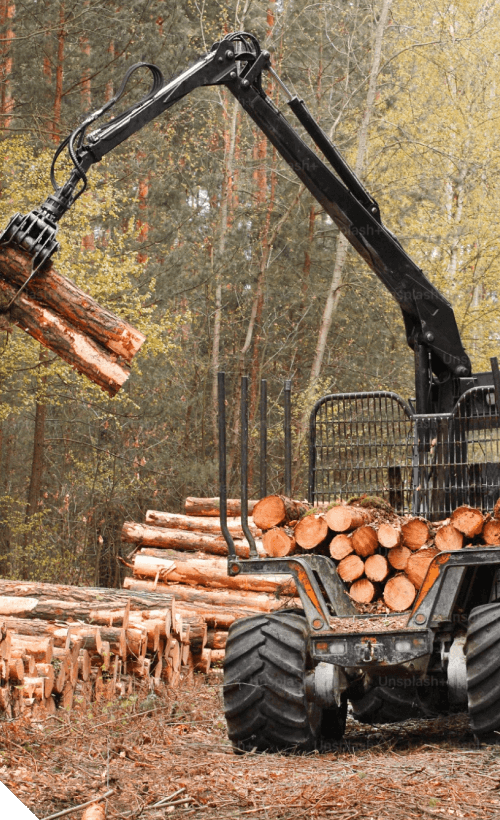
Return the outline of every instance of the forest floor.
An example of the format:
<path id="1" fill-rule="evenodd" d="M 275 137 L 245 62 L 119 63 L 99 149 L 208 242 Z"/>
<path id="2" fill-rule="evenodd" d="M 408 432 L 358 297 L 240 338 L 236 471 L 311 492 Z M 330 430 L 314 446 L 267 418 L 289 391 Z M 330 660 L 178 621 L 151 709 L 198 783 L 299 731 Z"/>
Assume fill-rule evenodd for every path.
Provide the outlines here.
<path id="1" fill-rule="evenodd" d="M 345 739 L 329 751 L 298 756 L 245 754 L 235 755 L 227 738 L 222 709 L 221 677 L 215 672 L 207 677 L 197 676 L 165 699 L 133 697 L 122 703 L 99 704 L 76 708 L 40 723 L 29 723 L 22 719 L 3 723 L 0 742 L 0 779 L 40 820 L 114 790 L 106 801 L 106 818 L 151 819 L 197 817 L 207 820 L 283 820 L 331 817 L 337 820 L 404 820 L 430 817 L 500 819 L 500 746 L 476 746 L 465 715 L 379 727 L 368 727 L 349 719 Z M 153 808 L 155 803 L 178 792 L 165 807 Z M 76 810 L 63 816 L 80 820 L 84 809 Z"/>

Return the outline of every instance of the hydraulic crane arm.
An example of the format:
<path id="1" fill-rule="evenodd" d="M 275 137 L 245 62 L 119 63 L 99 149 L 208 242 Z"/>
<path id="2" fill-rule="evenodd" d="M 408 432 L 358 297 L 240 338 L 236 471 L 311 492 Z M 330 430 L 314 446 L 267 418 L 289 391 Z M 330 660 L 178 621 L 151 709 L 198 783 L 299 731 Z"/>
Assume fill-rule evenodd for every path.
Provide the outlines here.
<path id="1" fill-rule="evenodd" d="M 429 281 L 392 234 L 381 222 L 378 206 L 313 118 L 302 101 L 291 94 L 272 68 L 269 55 L 252 35 L 240 32 L 227 36 L 206 55 L 175 79 L 166 83 L 157 67 L 144 62 L 130 68 L 118 93 L 107 105 L 90 115 L 62 144 L 56 153 L 51 173 L 54 191 L 39 208 L 26 216 L 15 214 L 0 240 L 18 243 L 34 256 L 34 272 L 58 247 L 55 237 L 58 221 L 86 188 L 88 171 L 93 164 L 193 90 L 201 86 L 222 85 L 226 86 L 339 228 L 397 301 L 402 311 L 408 343 L 416 353 L 417 373 L 417 394 L 420 398 L 420 413 L 431 409 L 424 397 L 429 395 L 434 372 L 436 384 L 470 382 L 471 364 L 462 345 L 452 306 Z M 153 73 L 153 87 L 144 98 L 110 122 L 88 133 L 89 126 L 110 109 L 121 96 L 132 73 L 143 66 Z M 262 89 L 262 71 L 271 71 L 288 97 L 288 106 L 325 157 L 326 162 L 304 141 Z M 60 187 L 55 180 L 54 162 L 66 146 L 75 167 L 67 182 Z M 454 388 L 455 396 L 463 390 Z"/>

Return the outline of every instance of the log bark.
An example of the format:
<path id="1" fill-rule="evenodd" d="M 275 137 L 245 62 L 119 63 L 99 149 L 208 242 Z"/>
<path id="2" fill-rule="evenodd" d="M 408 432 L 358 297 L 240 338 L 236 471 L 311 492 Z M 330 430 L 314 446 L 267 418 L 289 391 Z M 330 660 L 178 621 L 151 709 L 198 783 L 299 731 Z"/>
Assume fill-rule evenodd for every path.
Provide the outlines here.
<path id="1" fill-rule="evenodd" d="M 227 639 L 228 632 L 220 630 L 208 630 L 207 639 L 207 646 L 212 649 L 223 649 L 226 647 Z"/>
<path id="2" fill-rule="evenodd" d="M 194 532 L 205 533 L 222 536 L 220 518 L 204 516 L 186 515 L 151 510 L 147 510 L 145 518 L 145 522 L 147 525 Z M 242 538 L 244 537 L 240 516 L 235 518 L 229 518 L 227 522 L 229 532 L 234 536 Z M 249 519 L 248 523 L 250 531 L 256 536 L 261 535 L 261 531 Z"/>
<path id="3" fill-rule="evenodd" d="M 389 573 L 389 565 L 386 557 L 380 554 L 375 554 L 368 557 L 365 562 L 365 575 L 370 581 L 377 582 L 383 582 L 387 577 Z"/>
<path id="4" fill-rule="evenodd" d="M 344 534 L 338 534 L 331 540 L 329 547 L 330 554 L 333 559 L 339 561 L 352 553 L 353 551 L 352 541 L 350 537 Z"/>
<path id="5" fill-rule="evenodd" d="M 273 527 L 287 524 L 292 521 L 297 520 L 306 513 L 309 508 L 307 504 L 282 496 L 272 495 L 264 498 L 257 502 L 253 510 L 252 516 L 254 524 L 260 529 L 264 531 Z"/>
<path id="6" fill-rule="evenodd" d="M 61 315 L 72 325 L 113 353 L 130 363 L 145 341 L 145 336 L 127 322 L 99 305 L 94 299 L 79 288 L 70 280 L 60 274 L 49 264 L 40 269 L 25 290 L 38 303 Z M 10 246 L 0 249 L 0 276 L 18 288 L 25 282 L 31 272 L 31 257 L 22 250 Z"/>
<path id="7" fill-rule="evenodd" d="M 383 593 L 383 599 L 388 608 L 395 612 L 402 612 L 410 608 L 415 599 L 417 590 L 409 578 L 401 574 L 391 578 L 386 582 Z"/>
<path id="8" fill-rule="evenodd" d="M 401 530 L 391 524 L 386 522 L 382 522 L 378 529 L 377 535 L 380 546 L 389 549 L 399 547 L 401 540 Z"/>
<path id="9" fill-rule="evenodd" d="M 402 539 L 403 545 L 414 551 L 419 549 L 425 545 L 429 539 L 430 535 L 428 522 L 423 519 L 415 518 L 404 524 L 401 529 Z"/>
<path id="10" fill-rule="evenodd" d="M 369 511 L 362 508 L 347 506 L 349 505 L 339 505 L 333 507 L 326 512 L 325 516 L 328 527 L 333 531 L 337 533 L 341 533 L 348 532 L 368 524 L 373 520 L 373 516 Z"/>
<path id="11" fill-rule="evenodd" d="M 462 548 L 464 543 L 464 535 L 452 523 L 448 523 L 437 529 L 434 541 L 436 548 L 441 551 L 445 551 L 458 550 Z"/>
<path id="12" fill-rule="evenodd" d="M 175 604 L 176 610 L 178 601 L 181 608 L 184 602 L 211 608 L 223 607 L 240 610 L 247 617 L 250 611 L 260 611 L 265 612 L 274 611 L 283 607 L 283 602 L 268 595 L 241 591 L 237 592 L 223 589 L 216 590 L 171 584 L 167 585 L 158 583 L 156 590 L 160 595 L 164 592 L 175 597 Z M 124 579 L 124 588 L 136 592 L 153 592 L 154 581 L 143 581 L 129 577 Z M 294 605 L 300 606 L 298 599 Z"/>
<path id="13" fill-rule="evenodd" d="M 226 561 L 213 558 L 199 559 L 194 558 L 186 561 L 166 560 L 138 552 L 134 559 L 134 575 L 149 578 L 158 578 L 167 582 L 201 586 L 217 589 L 228 589 L 258 592 L 277 593 L 283 585 L 283 577 L 275 575 L 239 575 L 232 577 L 227 575 L 227 565 Z M 288 586 L 292 594 L 296 594 L 294 582 L 290 581 Z"/>
<path id="14" fill-rule="evenodd" d="M 275 527 L 263 533 L 262 541 L 264 552 L 271 557 L 283 557 L 293 555 L 296 551 L 296 540 L 294 536 L 289 534 L 283 528 Z"/>
<path id="15" fill-rule="evenodd" d="M 376 589 L 374 584 L 367 578 L 362 578 L 356 581 L 350 586 L 349 595 L 356 603 L 371 603 L 374 599 L 376 595 Z"/>
<path id="16" fill-rule="evenodd" d="M 111 396 L 115 395 L 130 375 L 130 366 L 76 328 L 60 315 L 37 303 L 34 299 L 23 292 L 18 297 L 8 313 L 13 322 L 43 345 L 57 354 L 80 373 L 86 376 Z M 16 293 L 16 289 L 0 278 L 0 298 L 10 301 Z"/>
<path id="17" fill-rule="evenodd" d="M 361 557 L 367 557 L 374 554 L 378 547 L 378 539 L 376 530 L 372 526 L 367 525 L 360 527 L 353 532 L 351 539 L 354 552 Z"/>
<path id="18" fill-rule="evenodd" d="M 83 620 L 91 623 L 95 614 L 97 618 L 101 610 L 116 611 L 122 615 L 128 604 L 132 610 L 144 611 L 166 608 L 172 604 L 173 594 L 158 593 L 151 590 L 146 593 L 141 590 L 131 592 L 126 589 L 79 587 L 32 582 L 23 582 L 0 579 L 0 614 L 15 614 L 24 618 L 40 618 L 46 620 Z"/>
<path id="19" fill-rule="evenodd" d="M 220 517 L 220 500 L 218 497 L 214 498 L 203 498 L 189 497 L 185 499 L 184 507 L 185 515 L 215 516 Z M 241 501 L 238 499 L 227 499 L 227 516 L 241 516 Z M 248 500 L 248 513 L 251 514 L 257 502 L 256 500 Z"/>
<path id="20" fill-rule="evenodd" d="M 351 554 L 341 560 L 337 567 L 337 572 L 341 579 L 346 582 L 352 582 L 360 578 L 364 572 L 364 562 L 357 554 Z"/>
<path id="21" fill-rule="evenodd" d="M 136 544 L 138 546 L 159 547 L 157 548 L 184 550 L 188 552 L 199 551 L 214 555 L 227 556 L 228 552 L 226 543 L 222 535 L 219 536 L 181 530 L 170 529 L 139 524 L 134 522 L 125 522 L 122 528 L 121 537 L 123 541 Z M 235 549 L 238 556 L 245 558 L 249 558 L 249 547 L 246 539 L 235 543 Z"/>
<path id="22" fill-rule="evenodd" d="M 409 557 L 405 572 L 406 575 L 416 588 L 418 590 L 421 586 L 427 573 L 428 568 L 435 555 L 439 554 L 438 550 L 434 548 L 425 548 L 415 552 Z"/>
<path id="23" fill-rule="evenodd" d="M 327 538 L 329 534 L 328 524 L 324 515 L 317 515 L 309 514 L 299 520 L 294 529 L 294 533 L 297 544 L 303 549 L 307 550 L 311 550 L 321 545 Z"/>
<path id="24" fill-rule="evenodd" d="M 390 565 L 395 569 L 401 571 L 405 569 L 412 551 L 408 547 L 400 546 L 392 549 L 388 552 L 387 559 Z"/>
<path id="25" fill-rule="evenodd" d="M 467 506 L 461 506 L 454 511 L 451 516 L 451 523 L 468 538 L 472 538 L 481 533 L 484 523 L 484 517 L 481 510 Z"/>
<path id="26" fill-rule="evenodd" d="M 485 544 L 490 545 L 500 545 L 500 520 L 492 519 L 485 524 L 483 528 L 482 535 L 483 540 Z"/>

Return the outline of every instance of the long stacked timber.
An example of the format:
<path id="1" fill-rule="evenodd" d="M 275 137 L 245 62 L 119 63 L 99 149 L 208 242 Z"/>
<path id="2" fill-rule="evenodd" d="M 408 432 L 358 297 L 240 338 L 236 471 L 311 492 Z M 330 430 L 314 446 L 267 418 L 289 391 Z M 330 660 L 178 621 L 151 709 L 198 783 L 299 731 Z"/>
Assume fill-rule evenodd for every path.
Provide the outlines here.
<path id="1" fill-rule="evenodd" d="M 303 503 L 277 496 L 268 496 L 257 503 L 253 510 L 253 524 L 263 531 L 262 544 L 266 555 L 277 557 L 313 552 L 331 556 L 351 598 L 362 611 L 404 612 L 410 609 L 423 582 L 430 563 L 438 552 L 483 546 L 500 546 L 500 498 L 496 503 L 493 514 L 484 514 L 481 510 L 466 506 L 459 507 L 444 521 L 431 523 L 419 517 L 397 515 L 383 498 L 363 496 L 346 502 L 337 502 L 323 509 L 310 509 Z"/>
<path id="2" fill-rule="evenodd" d="M 249 614 L 248 609 L 224 607 L 222 619 L 213 618 L 214 607 L 206 602 L 202 604 L 177 601 L 172 592 L 91 588 L 0 580 L 0 710 L 10 716 L 29 714 L 36 718 L 47 717 L 59 707 L 71 708 L 75 698 L 83 702 L 129 695 L 140 686 L 145 691 L 160 691 L 177 687 L 182 679 L 196 669 L 207 672 L 212 662 L 220 660 L 229 624 L 236 619 Z"/>
<path id="3" fill-rule="evenodd" d="M 129 376 L 131 361 L 145 340 L 144 335 L 126 322 L 100 306 L 87 294 L 82 291 L 68 279 L 60 274 L 48 263 L 41 268 L 22 292 L 18 292 L 31 274 L 32 258 L 23 251 L 12 247 L 3 247 L 0 251 L 0 301 L 5 306 L 12 304 L 7 314 L 12 321 L 97 384 L 111 396 L 115 395 Z"/>
<path id="4" fill-rule="evenodd" d="M 229 577 L 227 573 L 227 546 L 221 532 L 219 498 L 188 498 L 185 502 L 184 514 L 148 510 L 143 524 L 125 521 L 122 530 L 122 540 L 134 546 L 127 560 L 134 574 L 124 579 L 124 589 L 135 592 L 151 592 L 174 596 L 176 607 L 194 613 L 203 619 L 208 628 L 219 633 L 218 645 L 206 647 L 214 653 L 223 652 L 227 631 L 234 620 L 258 612 L 271 612 L 287 606 L 300 606 L 294 584 L 283 575 Z M 233 537 L 237 554 L 245 558 L 249 558 L 249 545 L 244 536 L 241 520 L 241 505 L 239 499 L 229 499 L 228 504 L 228 529 Z M 260 538 L 262 530 L 249 520 L 249 528 L 256 541 L 259 554 L 264 555 Z M 205 653 L 205 662 L 196 666 L 205 670 L 219 655 L 213 654 L 208 658 Z M 249 501 L 248 510 L 253 510 L 258 501 Z"/>

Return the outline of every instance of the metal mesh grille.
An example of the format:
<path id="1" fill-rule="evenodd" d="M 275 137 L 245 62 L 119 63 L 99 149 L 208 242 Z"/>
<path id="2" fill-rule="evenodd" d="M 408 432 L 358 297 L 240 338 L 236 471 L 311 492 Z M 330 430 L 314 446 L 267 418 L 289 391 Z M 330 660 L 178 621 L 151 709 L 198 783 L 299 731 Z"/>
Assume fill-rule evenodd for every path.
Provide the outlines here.
<path id="1" fill-rule="evenodd" d="M 423 515 L 434 520 L 445 517 L 459 505 L 468 504 L 490 512 L 500 494 L 500 427 L 495 405 L 493 388 L 480 387 L 470 390 L 462 396 L 452 414 L 415 415 L 407 404 L 395 394 L 386 392 L 330 395 L 318 402 L 311 417 L 309 496 L 312 504 L 364 494 L 382 496 L 399 512 Z"/>
<path id="2" fill-rule="evenodd" d="M 310 494 L 312 504 L 364 494 L 386 497 L 397 510 L 408 511 L 411 505 L 413 442 L 414 423 L 411 409 L 396 394 L 385 392 L 373 393 L 341 394 L 327 396 L 315 405 L 311 420 Z"/>

